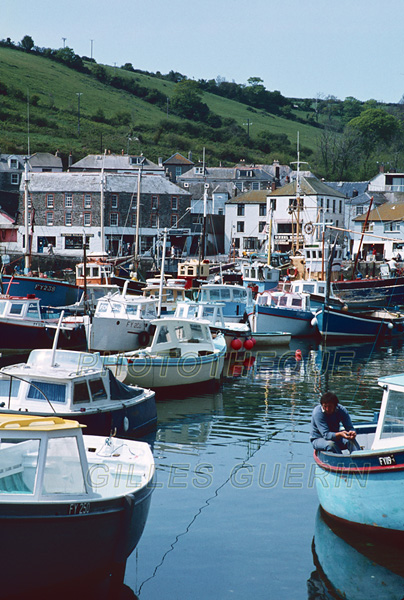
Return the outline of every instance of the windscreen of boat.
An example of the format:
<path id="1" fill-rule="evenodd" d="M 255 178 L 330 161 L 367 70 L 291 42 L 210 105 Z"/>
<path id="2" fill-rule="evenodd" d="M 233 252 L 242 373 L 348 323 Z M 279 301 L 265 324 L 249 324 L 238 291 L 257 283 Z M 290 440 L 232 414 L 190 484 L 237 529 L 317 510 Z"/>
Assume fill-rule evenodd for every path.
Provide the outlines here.
<path id="1" fill-rule="evenodd" d="M 28 391 L 27 398 L 31 400 L 43 400 L 52 402 L 63 403 L 66 401 L 66 384 L 59 384 L 51 382 L 38 381 L 32 380 Z"/>
<path id="2" fill-rule="evenodd" d="M 36 440 L 23 438 L 2 438 L 0 442 L 0 494 L 33 494 L 35 489 L 35 485 L 37 473 L 40 440 Z"/>
<path id="3" fill-rule="evenodd" d="M 399 391 L 390 389 L 388 395 L 387 404 L 380 436 L 381 439 L 401 437 L 404 437 L 404 393 Z"/>
<path id="4" fill-rule="evenodd" d="M 19 380 L 5 376 L 0 376 L 0 398 L 4 401 L 9 397 L 17 397 L 19 392 L 20 384 L 20 380 Z"/>
<path id="5" fill-rule="evenodd" d="M 67 437 L 50 438 L 48 441 L 42 492 L 44 494 L 81 494 L 86 493 L 84 478 L 79 452 L 77 440 L 76 436 L 65 436 Z"/>

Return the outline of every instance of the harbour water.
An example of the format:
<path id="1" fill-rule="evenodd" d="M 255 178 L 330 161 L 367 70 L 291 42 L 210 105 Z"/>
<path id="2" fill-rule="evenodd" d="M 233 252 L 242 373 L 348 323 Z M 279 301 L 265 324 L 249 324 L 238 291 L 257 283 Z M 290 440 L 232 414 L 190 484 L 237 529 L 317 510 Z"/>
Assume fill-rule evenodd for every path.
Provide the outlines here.
<path id="1" fill-rule="evenodd" d="M 372 420 L 381 400 L 381 388 L 376 384 L 379 376 L 404 371 L 404 350 L 401 344 L 377 346 L 367 345 L 324 348 L 314 343 L 292 340 L 291 348 L 259 352 L 226 364 L 223 386 L 214 393 L 195 394 L 181 398 L 174 396 L 158 402 L 158 430 L 152 440 L 158 479 L 146 528 L 138 547 L 128 560 L 125 579 L 126 591 L 135 593 L 141 600 L 221 599 L 267 599 L 378 598 L 403 598 L 404 592 L 403 550 L 395 549 L 389 562 L 389 550 L 356 536 L 354 545 L 328 526 L 319 514 L 309 433 L 311 412 L 320 395 L 328 389 L 335 391 L 356 421 Z M 364 552 L 370 547 L 374 550 L 370 560 Z"/>

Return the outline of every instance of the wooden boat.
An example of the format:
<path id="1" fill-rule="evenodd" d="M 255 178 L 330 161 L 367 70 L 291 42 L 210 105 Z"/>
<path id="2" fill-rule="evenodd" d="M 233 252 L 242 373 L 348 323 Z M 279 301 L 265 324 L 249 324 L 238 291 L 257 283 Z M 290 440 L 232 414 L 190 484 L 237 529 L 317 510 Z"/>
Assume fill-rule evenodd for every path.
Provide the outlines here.
<path id="1" fill-rule="evenodd" d="M 314 313 L 311 309 L 310 300 L 308 295 L 289 292 L 267 291 L 258 295 L 254 303 L 254 308 L 252 312 L 249 316 L 249 321 L 252 329 L 259 332 L 284 331 L 288 333 L 293 337 L 305 337 L 318 335 L 317 327 L 313 323 Z"/>
<path id="2" fill-rule="evenodd" d="M 23 297 L 4 295 L 0 295 L 0 346 L 2 350 L 13 351 L 27 351 L 39 348 L 51 348 L 58 328 L 59 311 L 48 312 L 42 308 L 38 297 L 31 295 Z M 84 327 L 77 323 L 65 323 L 60 327 L 58 343 L 61 348 L 86 349 L 86 337 Z"/>
<path id="3" fill-rule="evenodd" d="M 79 300 L 81 293 L 77 286 L 64 280 L 57 279 L 52 277 L 17 274 L 9 274 L 3 273 L 1 276 L 1 293 L 7 295 L 25 297 L 29 294 L 39 298 L 43 306 L 63 307 L 74 303 Z"/>
<path id="4" fill-rule="evenodd" d="M 69 586 L 77 579 L 97 579 L 120 571 L 123 579 L 126 560 L 138 543 L 146 523 L 151 499 L 155 469 L 154 460 L 148 444 L 132 440 L 83 435 L 79 422 L 57 418 L 21 414 L 0 414 L 0 544 L 8 551 L 3 553 L 1 594 L 3 598 L 35 596 L 54 586 L 61 586 L 55 597 L 59 597 L 65 585 Z"/>
<path id="5" fill-rule="evenodd" d="M 111 432 L 122 433 L 130 432 L 135 435 L 140 436 L 155 428 L 157 418 L 154 392 L 139 387 L 127 386 L 118 381 L 103 364 L 99 354 L 64 350 L 34 350 L 30 354 L 27 362 L 0 368 L 0 402 L 2 412 L 19 415 L 22 410 L 26 414 L 35 414 L 43 416 L 55 415 L 65 418 L 73 418 L 88 426 L 88 432 L 107 435 Z"/>
<path id="6" fill-rule="evenodd" d="M 119 276 L 115 274 L 114 264 L 107 260 L 107 255 L 102 255 L 95 253 L 87 256 L 85 262 L 76 264 L 76 284 L 80 291 L 80 296 L 86 285 L 90 286 L 115 285 L 122 289 L 124 285 L 128 286 L 128 290 L 133 294 L 141 294 L 145 284 L 133 278 Z"/>
<path id="7" fill-rule="evenodd" d="M 323 339 L 335 340 L 349 338 L 356 341 L 361 340 L 363 341 L 380 340 L 393 337 L 402 336 L 404 331 L 404 313 L 390 311 L 385 309 L 366 311 L 348 311 L 343 308 L 324 305 L 321 309 L 316 312 L 313 323 L 317 325 L 319 332 Z"/>
<path id="8" fill-rule="evenodd" d="M 390 534 L 395 531 L 404 535 L 404 374 L 380 378 L 378 382 L 383 389 L 381 408 L 377 423 L 370 423 L 355 426 L 358 442 L 361 449 L 345 454 L 338 454 L 317 450 L 313 455 L 316 463 L 316 482 L 317 492 L 321 506 L 332 517 L 371 532 Z"/>
<path id="9" fill-rule="evenodd" d="M 161 388 L 168 388 L 205 383 L 221 379 L 226 351 L 226 343 L 223 336 L 219 335 L 213 340 L 208 322 L 170 317 L 166 317 L 152 321 L 156 329 L 150 346 L 142 350 L 103 357 L 104 364 L 108 366 L 119 380 L 125 383 L 133 383 L 154 389 Z"/>

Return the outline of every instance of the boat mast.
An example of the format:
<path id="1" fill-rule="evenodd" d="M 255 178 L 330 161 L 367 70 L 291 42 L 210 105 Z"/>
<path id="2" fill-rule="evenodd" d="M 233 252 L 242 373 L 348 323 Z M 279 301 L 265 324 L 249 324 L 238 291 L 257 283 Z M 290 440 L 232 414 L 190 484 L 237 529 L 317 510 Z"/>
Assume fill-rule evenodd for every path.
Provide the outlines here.
<path id="1" fill-rule="evenodd" d="M 141 186 L 141 181 L 143 162 L 139 167 L 138 171 L 137 188 L 137 197 L 136 220 L 135 244 L 134 253 L 134 260 L 136 275 L 137 276 L 138 267 L 139 243 L 139 235 L 140 213 L 140 208 Z"/>
<path id="2" fill-rule="evenodd" d="M 198 277 L 200 276 L 201 270 L 201 263 L 205 256 L 205 246 L 206 230 L 207 208 L 207 189 L 206 176 L 204 179 L 203 210 L 203 219 L 201 232 L 201 236 L 199 248 L 199 262 Z M 203 172 L 205 176 L 205 148 L 203 148 Z"/>
<path id="3" fill-rule="evenodd" d="M 28 157 L 26 157 L 25 160 L 24 185 L 24 214 L 25 236 L 25 246 L 24 269 L 26 274 L 30 271 L 31 261 L 31 247 L 29 229 L 29 218 L 28 185 Z"/>
<path id="4" fill-rule="evenodd" d="M 167 232 L 167 228 L 164 228 L 163 243 L 162 255 L 161 264 L 160 274 L 159 293 L 158 305 L 157 312 L 157 316 L 160 317 L 161 316 L 162 300 L 163 290 L 164 278 L 165 258 L 166 252 Z"/>
<path id="5" fill-rule="evenodd" d="M 101 174 L 100 188 L 101 192 L 100 220 L 101 238 L 101 253 L 103 257 L 105 253 L 105 235 L 104 212 L 104 201 L 105 187 L 104 162 L 104 158 L 103 158 Z M 104 155 L 105 158 L 105 152 Z"/>
<path id="6" fill-rule="evenodd" d="M 362 231 L 362 233 L 359 245 L 357 254 L 356 254 L 352 275 L 352 281 L 355 277 L 355 275 L 358 262 L 361 251 L 363 240 L 365 234 L 368 221 L 371 209 L 373 202 L 373 195 L 370 199 L 369 207 L 366 216 L 363 226 Z"/>
<path id="7" fill-rule="evenodd" d="M 269 199 L 270 205 L 269 213 L 268 232 L 268 243 L 267 260 L 267 264 L 270 265 L 271 263 L 272 241 L 272 233 L 273 211 L 273 199 Z"/>

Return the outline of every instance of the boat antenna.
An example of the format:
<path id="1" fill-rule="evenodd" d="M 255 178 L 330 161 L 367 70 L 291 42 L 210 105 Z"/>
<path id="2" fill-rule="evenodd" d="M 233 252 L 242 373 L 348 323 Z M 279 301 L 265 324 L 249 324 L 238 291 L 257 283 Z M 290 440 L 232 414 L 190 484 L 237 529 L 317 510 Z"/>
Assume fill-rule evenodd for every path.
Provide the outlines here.
<path id="1" fill-rule="evenodd" d="M 105 149 L 102 164 L 100 186 L 101 195 L 100 198 L 100 218 L 101 240 L 101 253 L 103 257 L 105 253 L 105 241 L 104 208 L 104 204 L 105 184 L 106 184 L 104 172 L 104 162 L 106 153 Z"/>
<path id="2" fill-rule="evenodd" d="M 24 162 L 25 162 L 24 181 L 24 214 L 25 236 L 25 261 L 24 259 L 25 274 L 29 273 L 31 260 L 30 257 L 31 252 L 30 249 L 31 244 L 30 239 L 29 225 L 28 186 L 29 181 L 28 176 L 28 157 L 25 157 Z"/>
<path id="3" fill-rule="evenodd" d="M 52 346 L 51 367 L 55 367 L 55 358 L 58 341 L 62 322 L 64 315 L 64 310 L 62 310 L 59 319 L 55 333 L 55 334 Z"/>

